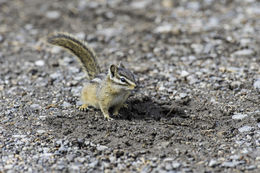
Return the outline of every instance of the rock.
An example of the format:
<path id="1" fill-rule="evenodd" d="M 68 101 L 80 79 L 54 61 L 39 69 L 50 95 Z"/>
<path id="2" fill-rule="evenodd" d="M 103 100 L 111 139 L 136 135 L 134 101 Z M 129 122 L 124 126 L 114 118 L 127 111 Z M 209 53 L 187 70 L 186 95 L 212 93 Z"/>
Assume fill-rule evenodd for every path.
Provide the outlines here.
<path id="1" fill-rule="evenodd" d="M 165 169 L 168 170 L 172 170 L 172 164 L 168 162 L 166 163 L 165 164 Z"/>
<path id="2" fill-rule="evenodd" d="M 27 135 L 23 135 L 17 134 L 18 135 L 14 135 L 11 137 L 18 138 L 25 138 L 26 136 Z"/>
<path id="3" fill-rule="evenodd" d="M 170 162 L 174 160 L 173 158 L 166 158 L 162 161 L 166 162 Z"/>
<path id="4" fill-rule="evenodd" d="M 46 63 L 42 60 L 39 60 L 35 62 L 35 65 L 38 66 L 44 66 L 45 64 Z"/>
<path id="5" fill-rule="evenodd" d="M 237 160 L 241 159 L 241 156 L 239 155 L 231 155 L 230 158 L 232 160 Z"/>
<path id="6" fill-rule="evenodd" d="M 181 99 L 187 97 L 189 95 L 186 93 L 180 93 L 179 96 Z"/>
<path id="7" fill-rule="evenodd" d="M 224 162 L 220 165 L 223 167 L 227 167 L 232 168 L 240 164 L 240 162 L 236 161 L 226 161 L 228 162 Z"/>
<path id="8" fill-rule="evenodd" d="M 65 101 L 64 101 L 62 105 L 65 109 L 66 108 L 71 107 L 71 104 Z"/>
<path id="9" fill-rule="evenodd" d="M 103 145 L 98 145 L 97 148 L 98 151 L 103 151 L 108 149 L 108 147 Z"/>
<path id="10" fill-rule="evenodd" d="M 239 81 L 233 81 L 232 83 L 231 81 L 230 88 L 233 90 L 241 87 L 242 83 Z"/>
<path id="11" fill-rule="evenodd" d="M 184 70 L 182 72 L 181 70 L 180 76 L 183 78 L 188 76 L 189 74 L 190 73 Z"/>
<path id="12" fill-rule="evenodd" d="M 252 41 L 252 40 L 248 38 L 244 38 L 240 40 L 240 45 L 243 46 L 249 46 Z"/>
<path id="13" fill-rule="evenodd" d="M 81 92 L 82 86 L 77 86 L 79 87 L 74 87 L 71 89 L 71 93 L 72 91 L 73 96 L 77 96 L 77 97 L 81 95 Z M 79 103 L 80 105 L 80 102 Z"/>
<path id="14" fill-rule="evenodd" d="M 98 160 L 97 160 L 93 161 L 93 162 L 88 164 L 89 167 L 91 168 L 95 168 L 98 164 Z"/>
<path id="15" fill-rule="evenodd" d="M 4 38 L 1 34 L 0 37 L 0 43 L 3 42 Z"/>
<path id="16" fill-rule="evenodd" d="M 47 11 L 46 13 L 46 17 L 53 20 L 56 19 L 58 19 L 61 15 L 59 11 Z"/>
<path id="17" fill-rule="evenodd" d="M 150 2 L 150 0 L 138 0 L 140 1 L 135 1 L 130 4 L 132 8 L 137 9 L 142 9 L 146 8 L 146 7 Z"/>
<path id="18" fill-rule="evenodd" d="M 187 8 L 190 9 L 195 10 L 193 11 L 198 11 L 200 7 L 200 3 L 195 1 L 191 1 L 193 2 L 188 2 L 187 4 Z"/>
<path id="19" fill-rule="evenodd" d="M 110 38 L 115 36 L 121 33 L 121 30 L 118 28 L 101 28 L 103 29 L 99 29 L 97 32 L 97 34 L 102 35 L 106 37 L 108 38 L 106 39 L 110 39 Z"/>
<path id="20" fill-rule="evenodd" d="M 260 91 L 260 78 L 259 78 L 254 82 L 253 86 L 255 89 Z"/>
<path id="21" fill-rule="evenodd" d="M 218 162 L 216 160 L 212 159 L 212 161 L 211 159 L 208 165 L 208 166 L 213 167 L 218 165 Z"/>
<path id="22" fill-rule="evenodd" d="M 155 28 L 154 32 L 156 33 L 160 33 L 160 34 L 164 33 L 168 33 L 172 31 L 173 29 L 173 28 L 172 24 L 165 23 L 167 24 L 164 24 L 160 26 L 159 26 L 156 28 Z"/>
<path id="23" fill-rule="evenodd" d="M 162 0 L 162 2 L 161 3 L 163 7 L 168 8 L 172 8 L 174 6 L 174 2 L 171 0 Z"/>
<path id="24" fill-rule="evenodd" d="M 33 104 L 29 106 L 31 107 L 30 108 L 34 110 L 38 110 L 42 107 L 38 104 Z"/>
<path id="25" fill-rule="evenodd" d="M 178 169 L 181 165 L 182 164 L 176 161 L 174 161 L 172 162 L 172 166 L 174 169 Z"/>
<path id="26" fill-rule="evenodd" d="M 40 130 L 37 130 L 37 133 L 42 134 L 46 132 L 46 131 L 42 129 L 38 129 Z"/>
<path id="27" fill-rule="evenodd" d="M 165 148 L 169 146 L 170 142 L 164 141 L 166 142 L 162 142 L 158 144 L 158 148 Z"/>
<path id="28" fill-rule="evenodd" d="M 196 54 L 200 54 L 203 50 L 203 48 L 204 48 L 202 44 L 192 44 L 191 47 L 194 51 Z"/>
<path id="29" fill-rule="evenodd" d="M 56 54 L 60 53 L 62 49 L 63 48 L 61 48 L 57 46 L 53 46 L 51 49 L 51 53 Z"/>
<path id="30" fill-rule="evenodd" d="M 12 164 L 8 164 L 3 167 L 7 170 L 14 168 L 13 167 L 13 165 Z"/>
<path id="31" fill-rule="evenodd" d="M 55 80 L 56 79 L 57 79 L 62 77 L 62 74 L 58 72 L 56 72 L 51 74 L 50 73 L 50 78 Z"/>
<path id="32" fill-rule="evenodd" d="M 247 170 L 252 170 L 257 168 L 256 165 L 251 165 L 244 168 Z"/>
<path id="33" fill-rule="evenodd" d="M 232 117 L 232 119 L 239 120 L 241 120 L 248 116 L 247 114 L 243 114 L 237 113 L 238 114 L 234 114 Z"/>
<path id="34" fill-rule="evenodd" d="M 80 168 L 80 165 L 78 164 L 73 164 L 69 166 L 69 170 L 71 170 L 68 172 L 79 172 Z"/>
<path id="35" fill-rule="evenodd" d="M 237 51 L 232 54 L 232 56 L 236 56 L 234 57 L 239 56 L 252 56 L 254 53 L 255 52 L 251 49 L 243 49 L 238 51 Z"/>
<path id="36" fill-rule="evenodd" d="M 80 33 L 76 33 L 75 36 L 76 37 L 81 40 L 84 40 L 86 35 L 84 32 L 78 32 Z"/>
<path id="37" fill-rule="evenodd" d="M 238 131 L 242 133 L 243 132 L 248 132 L 254 129 L 253 128 L 253 127 L 245 125 L 245 126 L 242 127 L 237 130 L 240 130 Z"/>

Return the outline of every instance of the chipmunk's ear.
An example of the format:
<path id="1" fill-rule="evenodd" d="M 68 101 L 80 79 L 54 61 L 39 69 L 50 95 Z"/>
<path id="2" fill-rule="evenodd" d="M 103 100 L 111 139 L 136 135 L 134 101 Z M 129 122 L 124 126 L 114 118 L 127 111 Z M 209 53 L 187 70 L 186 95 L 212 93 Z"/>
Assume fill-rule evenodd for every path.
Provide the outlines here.
<path id="1" fill-rule="evenodd" d="M 118 67 L 121 68 L 125 68 L 125 67 L 121 61 L 120 60 Z"/>
<path id="2" fill-rule="evenodd" d="M 114 77 L 117 71 L 117 66 L 113 64 L 112 64 L 109 69 L 110 77 Z"/>

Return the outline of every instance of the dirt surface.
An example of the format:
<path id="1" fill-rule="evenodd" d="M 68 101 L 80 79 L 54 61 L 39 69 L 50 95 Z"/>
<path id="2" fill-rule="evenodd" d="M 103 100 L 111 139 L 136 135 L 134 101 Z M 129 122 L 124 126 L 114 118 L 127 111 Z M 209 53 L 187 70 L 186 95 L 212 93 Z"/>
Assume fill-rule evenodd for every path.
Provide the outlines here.
<path id="1" fill-rule="evenodd" d="M 64 0 L 45 1 L 35 0 L 0 0 L 0 99 L 0 141 L 1 155 L 0 172 L 14 171 L 31 172 L 166 172 L 260 172 L 260 162 L 260 56 L 260 2 L 256 0 L 230 0 L 214 1 L 210 0 L 192 1 L 149 0 L 135 1 L 102 0 L 92 1 L 78 0 L 74 1 Z M 128 106 L 120 110 L 120 115 L 112 121 L 105 121 L 100 110 L 91 109 L 85 113 L 76 109 L 80 104 L 79 97 L 81 89 L 87 79 L 76 58 L 59 48 L 45 44 L 46 36 L 54 31 L 65 31 L 87 41 L 96 51 L 101 68 L 105 71 L 110 64 L 122 61 L 138 78 L 139 87 L 126 102 Z"/>

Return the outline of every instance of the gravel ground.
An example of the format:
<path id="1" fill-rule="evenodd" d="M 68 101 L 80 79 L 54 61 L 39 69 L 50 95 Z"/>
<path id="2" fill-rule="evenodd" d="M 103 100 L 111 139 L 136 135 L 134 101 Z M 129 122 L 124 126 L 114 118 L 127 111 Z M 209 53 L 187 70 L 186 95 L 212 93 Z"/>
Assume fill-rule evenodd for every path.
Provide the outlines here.
<path id="1" fill-rule="evenodd" d="M 169 172 L 260 172 L 260 166 L 260 19 L 260 2 L 256 0 L 223 0 L 219 1 L 209 0 L 190 1 L 152 0 L 99 0 L 95 1 L 79 0 L 45 0 L 0 0 L 0 121 L 0 145 L 1 151 L 0 172 Z M 46 36 L 53 31 L 64 31 L 74 34 L 79 38 L 84 39 L 96 50 L 101 68 L 105 71 L 110 64 L 121 61 L 138 76 L 140 88 L 128 99 L 128 107 L 122 109 L 114 121 L 105 121 L 101 112 L 97 110 L 82 112 L 75 108 L 80 105 L 79 96 L 81 88 L 86 80 L 85 75 L 75 57 L 57 47 L 50 46 L 45 43 Z"/>

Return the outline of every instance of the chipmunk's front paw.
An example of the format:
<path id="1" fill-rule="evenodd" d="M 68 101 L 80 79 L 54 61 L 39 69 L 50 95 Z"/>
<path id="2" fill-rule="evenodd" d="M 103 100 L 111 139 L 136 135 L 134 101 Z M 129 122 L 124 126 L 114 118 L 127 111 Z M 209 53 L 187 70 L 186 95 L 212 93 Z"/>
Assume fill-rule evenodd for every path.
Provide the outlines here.
<path id="1" fill-rule="evenodd" d="M 88 109 L 88 105 L 86 104 L 84 104 L 78 108 L 80 111 L 87 111 Z"/>

